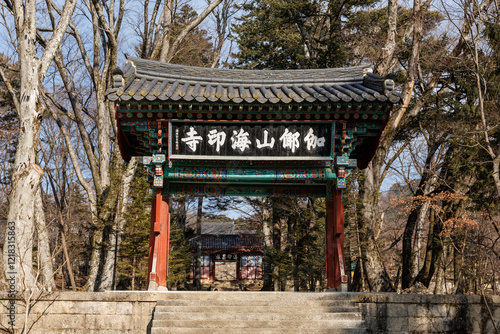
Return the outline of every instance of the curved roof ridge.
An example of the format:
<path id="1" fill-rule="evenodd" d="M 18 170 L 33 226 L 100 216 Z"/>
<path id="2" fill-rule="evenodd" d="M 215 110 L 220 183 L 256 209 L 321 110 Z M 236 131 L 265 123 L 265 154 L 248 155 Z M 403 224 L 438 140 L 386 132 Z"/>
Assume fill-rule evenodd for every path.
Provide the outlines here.
<path id="1" fill-rule="evenodd" d="M 305 69 L 281 70 L 260 70 L 230 69 L 212 68 L 174 64 L 132 57 L 127 57 L 127 64 L 131 64 L 135 70 L 126 73 L 130 75 L 133 73 L 140 77 L 144 77 L 172 79 L 187 81 L 208 82 L 215 82 L 229 84 L 270 84 L 313 83 L 348 82 L 358 82 L 362 81 L 365 75 L 371 72 L 371 67 L 365 65 L 341 68 Z"/>
<path id="2" fill-rule="evenodd" d="M 113 76 L 113 85 L 106 92 L 109 101 L 127 101 L 131 100 L 164 101 L 172 102 L 179 101 L 202 103 L 207 102 L 276 104 L 277 103 L 324 103 L 355 102 L 388 101 L 395 103 L 400 99 L 394 90 L 394 80 L 374 75 L 370 66 L 359 66 L 340 68 L 277 70 L 251 70 L 210 68 L 173 64 L 131 57 L 127 57 L 127 62 L 122 71 L 116 71 Z"/>

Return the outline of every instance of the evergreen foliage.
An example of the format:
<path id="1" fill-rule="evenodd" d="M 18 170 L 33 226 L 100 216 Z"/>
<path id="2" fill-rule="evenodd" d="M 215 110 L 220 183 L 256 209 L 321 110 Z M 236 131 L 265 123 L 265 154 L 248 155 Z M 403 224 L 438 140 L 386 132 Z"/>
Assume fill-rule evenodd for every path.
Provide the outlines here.
<path id="1" fill-rule="evenodd" d="M 266 261 L 270 264 L 271 272 L 269 272 L 274 282 L 274 289 L 280 290 L 291 289 L 295 291 L 315 291 L 324 289 L 326 283 L 324 279 L 325 273 L 324 229 L 325 219 L 325 211 L 324 200 L 317 200 L 305 198 L 271 198 L 270 203 L 272 210 L 272 247 L 264 253 L 268 257 Z"/>
<path id="2" fill-rule="evenodd" d="M 141 290 L 146 288 L 147 284 L 148 255 L 150 228 L 152 195 L 150 186 L 147 181 L 147 171 L 143 168 L 138 168 L 131 183 L 131 201 L 127 211 L 126 218 L 127 221 L 124 228 L 120 250 L 117 276 L 119 281 L 118 288 L 123 289 Z"/>
<path id="3" fill-rule="evenodd" d="M 349 65 L 355 65 L 365 61 L 375 61 L 376 49 L 381 47 L 384 42 L 384 33 L 387 20 L 386 9 L 373 10 L 372 8 L 379 0 L 353 1 L 313 1 L 293 0 L 289 1 L 267 0 L 255 0 L 244 3 L 241 8 L 244 13 L 237 24 L 233 28 L 240 51 L 234 55 L 235 60 L 234 67 L 256 69 L 286 69 L 339 67 Z"/>
<path id="4" fill-rule="evenodd" d="M 182 285 L 187 282 L 191 267 L 192 255 L 189 243 L 189 240 L 192 235 L 192 230 L 183 228 L 182 218 L 177 215 L 171 215 L 170 232 L 169 269 L 169 273 L 167 279 L 167 283 L 169 287 L 175 286 L 176 287 L 182 289 Z"/>
<path id="5" fill-rule="evenodd" d="M 211 37 L 206 30 L 198 26 L 188 33 L 185 39 L 181 45 L 176 51 L 175 56 L 172 58 L 171 63 L 188 65 L 193 66 L 210 66 L 213 59 L 213 45 L 211 41 Z M 175 11 L 172 24 L 172 29 L 170 35 L 170 43 L 172 44 L 176 38 L 186 26 L 191 21 L 198 16 L 197 12 L 188 4 L 184 4 Z M 136 51 L 139 57 L 148 58 L 152 60 L 157 60 L 144 53 L 143 46 L 144 41 L 136 47 Z"/>
<path id="6" fill-rule="evenodd" d="M 200 27 L 196 27 L 189 33 L 172 60 L 172 63 L 194 66 L 200 66 L 207 67 L 211 65 L 213 58 L 213 45 L 206 29 Z M 186 25 L 197 16 L 196 11 L 189 5 L 185 4 L 179 9 L 174 18 L 172 34 L 172 42 Z"/>

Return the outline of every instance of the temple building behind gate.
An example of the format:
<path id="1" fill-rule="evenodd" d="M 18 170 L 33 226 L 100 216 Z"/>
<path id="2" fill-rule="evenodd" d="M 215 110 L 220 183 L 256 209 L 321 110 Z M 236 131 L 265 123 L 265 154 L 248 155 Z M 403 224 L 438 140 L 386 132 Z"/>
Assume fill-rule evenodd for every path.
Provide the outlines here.
<path id="1" fill-rule="evenodd" d="M 226 222 L 212 223 L 202 223 L 201 237 L 200 241 L 201 245 L 201 282 L 203 290 L 261 290 L 263 283 L 263 237 L 258 231 L 252 230 L 237 230 L 234 222 Z M 190 283 L 193 283 L 196 261 L 196 245 L 197 237 L 193 237 L 190 241 L 191 250 L 193 255 L 192 268 L 190 278 Z"/>

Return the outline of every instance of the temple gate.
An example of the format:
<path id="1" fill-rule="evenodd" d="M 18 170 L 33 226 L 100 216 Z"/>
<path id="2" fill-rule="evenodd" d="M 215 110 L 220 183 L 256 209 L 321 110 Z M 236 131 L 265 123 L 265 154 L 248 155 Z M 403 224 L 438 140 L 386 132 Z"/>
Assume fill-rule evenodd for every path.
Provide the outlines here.
<path id="1" fill-rule="evenodd" d="M 344 264 L 344 228 L 342 191 L 346 186 L 346 177 L 353 168 L 365 168 L 374 155 L 382 131 L 388 120 L 390 111 L 399 98 L 393 90 L 393 81 L 373 74 L 368 67 L 302 70 L 241 70 L 215 69 L 177 65 L 129 57 L 123 71 L 117 69 L 113 74 L 113 87 L 107 91 L 107 98 L 115 103 L 119 144 L 122 156 L 128 162 L 132 156 L 138 156 L 148 168 L 153 191 L 149 256 L 149 290 L 167 286 L 170 218 L 168 200 L 170 194 L 192 194 L 203 196 L 293 196 L 326 198 L 325 241 L 327 288 L 347 291 L 347 276 Z"/>

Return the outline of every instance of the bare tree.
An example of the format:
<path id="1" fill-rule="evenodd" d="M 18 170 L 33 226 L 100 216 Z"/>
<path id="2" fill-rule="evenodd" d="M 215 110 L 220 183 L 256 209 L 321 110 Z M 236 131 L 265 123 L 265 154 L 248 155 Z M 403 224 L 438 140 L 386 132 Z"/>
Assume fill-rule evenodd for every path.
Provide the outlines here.
<path id="1" fill-rule="evenodd" d="M 69 26 L 71 38 L 66 40 L 66 46 L 79 50 L 78 54 L 67 54 L 62 47 L 54 58 L 59 77 L 66 93 L 70 109 L 66 109 L 65 105 L 51 92 L 45 91 L 44 101 L 51 116 L 58 126 L 62 135 L 78 179 L 88 196 L 93 230 L 90 272 L 85 288 L 90 291 L 113 289 L 114 284 L 117 254 L 125 221 L 124 215 L 131 181 L 137 162 L 135 158 L 124 166 L 118 147 L 113 104 L 106 102 L 105 94 L 112 81 L 112 71 L 116 68 L 119 50 L 119 38 L 125 11 L 125 1 L 109 2 L 93 0 L 84 2 L 85 12 L 89 13 L 89 22 L 71 22 Z M 200 15 L 186 26 L 181 33 L 184 37 L 178 36 L 171 46 L 161 44 L 162 40 L 170 31 L 161 30 L 162 37 L 152 38 L 150 51 L 161 52 L 162 57 L 173 56 L 183 38 L 203 20 L 217 4 L 214 2 Z M 147 47 L 151 27 L 170 26 L 165 20 L 172 16 L 173 2 L 167 2 L 163 9 L 161 25 L 157 25 L 157 12 L 149 13 L 149 2 L 145 1 L 145 44 Z M 83 76 L 90 79 L 90 97 L 76 91 L 79 86 L 76 68 L 73 72 L 71 64 L 75 62 L 82 65 L 86 72 Z M 75 125 L 79 143 L 83 146 L 85 159 L 81 159 L 75 147 L 75 136 L 68 130 L 70 122 Z M 53 15 L 60 15 L 61 11 L 52 0 L 46 0 Z M 92 45 L 90 49 L 86 46 L 84 37 L 90 27 L 92 34 Z M 92 177 L 90 182 L 84 177 L 87 167 Z M 157 10 L 161 7 L 161 2 L 156 2 Z"/>
<path id="2" fill-rule="evenodd" d="M 177 35 L 173 36 L 173 22 L 178 4 L 177 0 L 168 0 L 161 6 L 162 2 L 158 0 L 155 3 L 151 12 L 150 1 L 146 0 L 143 9 L 143 27 L 138 29 L 142 40 L 139 54 L 142 58 L 153 59 L 165 62 L 170 62 L 175 56 L 181 44 L 189 33 L 203 22 L 207 17 L 223 0 L 214 0 L 208 4 L 206 8 L 197 16 L 190 21 Z"/>
<path id="3" fill-rule="evenodd" d="M 36 37 L 37 31 L 36 22 L 37 14 L 36 1 L 4 0 L 5 5 L 9 8 L 14 18 L 18 58 L 20 69 L 20 88 L 19 93 L 11 91 L 20 123 L 20 129 L 12 179 L 12 188 L 8 216 L 8 221 L 16 224 L 16 257 L 19 262 L 18 287 L 21 288 L 20 282 L 25 282 L 24 287 L 33 288 L 35 284 L 35 278 L 33 274 L 31 242 L 34 224 L 35 210 L 34 205 L 42 174 L 42 170 L 36 163 L 36 150 L 38 146 L 42 117 L 38 99 L 40 91 L 40 86 L 52 61 L 65 33 L 74 10 L 77 0 L 66 0 L 59 19 L 53 29 L 44 51 L 39 58 L 36 53 L 37 49 Z M 7 243 L 4 249 L 4 259 L 9 255 Z"/>
<path id="4" fill-rule="evenodd" d="M 223 0 L 222 4 L 213 10 L 213 18 L 215 22 L 214 54 L 212 63 L 211 67 L 214 68 L 218 67 L 220 65 L 223 48 L 226 42 L 230 40 L 231 32 L 230 33 L 231 20 L 237 12 L 238 10 L 235 5 L 237 3 L 236 0 Z M 231 46 L 228 52 L 228 57 L 231 51 Z"/>

